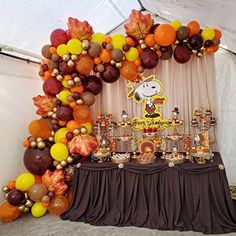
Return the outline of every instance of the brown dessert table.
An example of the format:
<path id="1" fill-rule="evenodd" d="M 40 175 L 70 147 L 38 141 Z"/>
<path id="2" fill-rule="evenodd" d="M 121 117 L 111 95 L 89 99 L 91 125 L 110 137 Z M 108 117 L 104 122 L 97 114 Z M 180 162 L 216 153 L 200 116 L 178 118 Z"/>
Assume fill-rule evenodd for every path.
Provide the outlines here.
<path id="1" fill-rule="evenodd" d="M 163 160 L 159 159 L 155 163 L 144 165 L 132 162 L 120 165 L 109 162 L 105 162 L 100 164 L 92 162 L 89 160 L 82 162 L 80 168 L 76 169 L 73 178 L 73 187 L 74 191 L 71 203 L 68 209 L 61 217 L 64 220 L 79 221 L 95 225 L 134 226 L 152 228 L 162 230 L 174 230 L 185 231 L 189 230 L 198 231 L 208 234 L 236 232 L 236 208 L 234 203 L 231 198 L 226 174 L 221 157 L 219 153 L 215 153 L 214 158 L 214 162 L 209 162 L 203 165 L 187 162 L 170 167 Z"/>

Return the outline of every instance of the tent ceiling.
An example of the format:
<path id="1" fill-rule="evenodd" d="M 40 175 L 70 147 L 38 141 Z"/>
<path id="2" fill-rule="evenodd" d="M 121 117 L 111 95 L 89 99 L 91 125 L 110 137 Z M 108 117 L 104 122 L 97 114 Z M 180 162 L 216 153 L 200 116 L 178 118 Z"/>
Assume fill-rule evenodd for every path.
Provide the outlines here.
<path id="1" fill-rule="evenodd" d="M 68 1 L 60 0 L 55 1 L 41 0 L 36 2 L 28 0 L 15 1 L 5 0 L 0 0 L 1 19 L 0 24 L 0 43 L 39 54 L 42 46 L 49 42 L 49 36 L 52 30 L 56 28 L 67 28 L 67 20 L 70 15 L 81 20 L 86 20 L 92 25 L 95 32 L 108 32 L 125 20 L 127 19 L 132 9 L 141 9 L 137 0 L 95 0 L 91 1 L 81 0 L 72 0 Z M 236 52 L 236 37 L 234 12 L 236 8 L 236 1 L 232 0 L 176 0 L 142 0 L 141 2 L 146 9 L 168 20 L 179 19 L 185 24 L 190 20 L 195 19 L 199 21 L 204 28 L 206 26 L 219 28 L 223 33 L 222 43 L 230 50 Z"/>

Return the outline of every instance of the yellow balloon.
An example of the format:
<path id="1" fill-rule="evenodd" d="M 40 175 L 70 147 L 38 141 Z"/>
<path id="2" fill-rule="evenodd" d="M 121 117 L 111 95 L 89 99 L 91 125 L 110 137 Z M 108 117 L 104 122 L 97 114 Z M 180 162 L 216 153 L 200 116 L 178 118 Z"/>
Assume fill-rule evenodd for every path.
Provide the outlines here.
<path id="1" fill-rule="evenodd" d="M 62 80 L 62 84 L 65 88 L 69 88 L 69 86 L 67 82 L 67 80 Z"/>
<path id="2" fill-rule="evenodd" d="M 176 29 L 174 30 L 176 30 L 182 26 L 182 25 L 181 21 L 177 20 L 173 20 L 171 23 L 172 27 Z"/>
<path id="3" fill-rule="evenodd" d="M 77 39 L 72 39 L 68 41 L 67 46 L 68 51 L 72 54 L 76 54 L 77 55 L 82 53 L 82 49 L 83 50 L 81 41 Z"/>
<path id="4" fill-rule="evenodd" d="M 54 136 L 54 139 L 55 143 L 60 143 L 62 138 L 65 138 L 68 131 L 66 128 L 59 128 L 61 129 L 57 130 Z"/>
<path id="5" fill-rule="evenodd" d="M 126 59 L 129 61 L 133 61 L 137 60 L 139 56 L 139 52 L 138 51 L 135 47 L 131 47 L 129 51 L 125 53 Z"/>
<path id="6" fill-rule="evenodd" d="M 214 30 L 210 28 L 207 28 L 203 30 L 201 34 L 202 37 L 204 41 L 209 40 L 210 40 L 214 39 L 215 35 L 215 34 Z"/>
<path id="7" fill-rule="evenodd" d="M 57 47 L 57 51 L 56 49 L 58 55 L 62 57 L 64 57 L 62 56 L 69 53 L 69 52 L 67 48 L 67 45 L 65 44 L 61 44 Z"/>
<path id="8" fill-rule="evenodd" d="M 18 190 L 24 191 L 28 190 L 31 186 L 32 185 L 35 183 L 35 177 L 30 173 L 27 172 L 23 173 L 17 177 L 15 185 Z"/>
<path id="9" fill-rule="evenodd" d="M 57 143 L 55 144 L 51 147 L 50 152 L 51 156 L 57 161 L 62 161 L 67 159 L 68 155 L 69 154 L 68 149 L 66 145 L 61 143 Z"/>
<path id="10" fill-rule="evenodd" d="M 85 134 L 91 134 L 93 130 L 93 127 L 91 123 L 90 122 L 86 122 L 86 123 L 81 124 L 81 127 L 85 127 L 87 129 L 87 133 Z"/>
<path id="11" fill-rule="evenodd" d="M 91 42 L 95 42 L 101 45 L 105 40 L 105 35 L 101 33 L 96 33 L 92 35 L 92 37 Z"/>
<path id="12" fill-rule="evenodd" d="M 70 103 L 67 99 L 67 97 L 72 95 L 72 93 L 71 92 L 67 90 L 65 90 L 61 91 L 58 95 L 58 99 L 64 104 L 68 104 L 67 105 Z"/>
<path id="13" fill-rule="evenodd" d="M 117 48 L 122 50 L 122 46 L 126 43 L 126 39 L 124 35 L 120 34 L 115 34 L 111 36 L 112 38 L 112 44 L 113 48 Z"/>
<path id="14" fill-rule="evenodd" d="M 47 208 L 43 206 L 42 202 L 37 202 L 32 206 L 31 210 L 31 214 L 35 217 L 37 218 L 41 217 L 47 212 Z"/>

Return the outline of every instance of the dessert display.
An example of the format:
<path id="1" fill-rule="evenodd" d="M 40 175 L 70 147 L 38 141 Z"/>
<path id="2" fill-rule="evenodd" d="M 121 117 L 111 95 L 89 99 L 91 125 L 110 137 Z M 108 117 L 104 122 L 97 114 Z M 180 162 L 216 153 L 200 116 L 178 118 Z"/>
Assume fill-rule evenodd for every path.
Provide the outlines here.
<path id="1" fill-rule="evenodd" d="M 204 164 L 209 160 L 213 161 L 213 155 L 212 151 L 210 147 L 210 133 L 209 133 L 211 128 L 216 126 L 216 120 L 214 116 L 213 118 L 212 111 L 209 109 L 201 109 L 195 110 L 194 115 L 194 117 L 191 122 L 191 126 L 195 128 L 194 145 L 192 148 L 191 152 L 191 156 L 195 159 L 198 164 Z"/>
<path id="2" fill-rule="evenodd" d="M 131 155 L 130 153 L 116 153 L 117 154 L 113 154 L 111 157 L 111 161 L 114 163 L 120 164 L 121 163 L 125 163 L 130 161 Z"/>

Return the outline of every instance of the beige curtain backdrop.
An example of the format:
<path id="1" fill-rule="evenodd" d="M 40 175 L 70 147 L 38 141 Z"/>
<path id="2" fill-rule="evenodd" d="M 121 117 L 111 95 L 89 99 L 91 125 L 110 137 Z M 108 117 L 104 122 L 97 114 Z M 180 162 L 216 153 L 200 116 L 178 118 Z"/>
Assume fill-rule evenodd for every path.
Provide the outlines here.
<path id="1" fill-rule="evenodd" d="M 194 110 L 202 107 L 212 109 L 214 115 L 215 113 L 215 79 L 214 56 L 207 56 L 200 58 L 192 56 L 190 61 L 185 64 L 178 64 L 173 58 L 167 61 L 160 60 L 156 68 L 152 70 L 146 70 L 144 74 L 146 76 L 153 74 L 163 83 L 163 91 L 162 95 L 167 97 L 167 103 L 161 110 L 163 117 L 167 119 L 171 118 L 173 108 L 177 106 L 180 112 L 179 117 L 184 120 L 184 125 L 182 129 L 182 133 L 193 133 L 193 129 L 191 127 L 191 121 Z M 139 104 L 132 100 L 127 98 L 127 81 L 121 78 L 118 81 L 112 84 L 103 83 L 103 90 L 101 94 L 97 96 L 95 105 L 93 107 L 94 115 L 98 113 L 112 113 L 116 121 L 121 121 L 121 113 L 123 109 L 128 113 L 130 118 L 137 116 L 142 116 L 143 108 L 143 103 Z"/>

